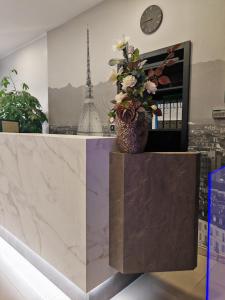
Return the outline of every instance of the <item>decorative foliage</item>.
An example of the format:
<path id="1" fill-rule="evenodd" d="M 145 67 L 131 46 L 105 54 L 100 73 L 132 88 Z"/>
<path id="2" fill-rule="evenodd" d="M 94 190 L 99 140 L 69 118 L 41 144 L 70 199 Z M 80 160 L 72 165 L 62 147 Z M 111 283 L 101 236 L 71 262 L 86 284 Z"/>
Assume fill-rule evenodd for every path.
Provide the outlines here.
<path id="1" fill-rule="evenodd" d="M 169 77 L 163 74 L 164 69 L 171 66 L 175 63 L 174 56 L 175 55 L 174 52 L 176 50 L 180 47 L 180 44 L 178 44 L 174 46 L 167 49 L 167 52 L 168 54 L 164 61 L 160 64 L 160 66 L 155 69 L 149 69 L 148 73 L 148 77 L 150 80 L 150 81 L 154 82 L 157 87 L 159 84 L 163 86 L 171 83 L 171 81 Z"/>
<path id="2" fill-rule="evenodd" d="M 46 116 L 43 112 L 40 104 L 38 100 L 28 92 L 29 88 L 26 83 L 22 83 L 22 90 L 17 90 L 13 77 L 19 73 L 13 68 L 8 76 L 3 78 L 0 84 L 0 119 L 10 120 L 14 120 L 19 122 L 20 126 L 20 132 L 25 132 L 42 133 L 42 123 L 48 120 Z"/>
<path id="3" fill-rule="evenodd" d="M 141 59 L 141 58 L 139 49 L 129 44 L 129 38 L 125 36 L 122 40 L 118 41 L 116 45 L 114 45 L 112 49 L 121 51 L 123 55 L 123 59 L 111 59 L 108 64 L 113 67 L 117 65 L 117 70 L 113 69 L 110 79 L 115 85 L 116 82 L 120 91 L 112 102 L 114 105 L 109 114 L 110 120 L 113 123 L 115 116 L 126 122 L 133 122 L 137 117 L 139 112 L 147 111 L 151 114 L 161 115 L 161 111 L 154 102 L 152 96 L 156 93 L 158 85 L 167 85 L 171 83 L 171 81 L 169 77 L 163 74 L 165 67 L 173 65 L 175 63 L 174 59 L 174 51 L 180 46 L 177 45 L 168 49 L 168 54 L 165 60 L 155 69 L 149 69 L 147 75 L 144 67 L 148 60 Z"/>

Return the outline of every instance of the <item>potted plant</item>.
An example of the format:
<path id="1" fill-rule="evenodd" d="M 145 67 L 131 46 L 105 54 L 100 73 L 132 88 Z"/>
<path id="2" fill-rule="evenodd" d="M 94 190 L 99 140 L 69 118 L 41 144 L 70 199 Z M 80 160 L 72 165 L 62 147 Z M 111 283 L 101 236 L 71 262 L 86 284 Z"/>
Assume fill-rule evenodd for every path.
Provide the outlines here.
<path id="1" fill-rule="evenodd" d="M 154 114 L 161 116 L 161 111 L 154 102 L 152 97 L 157 91 L 158 84 L 165 85 L 170 83 L 169 77 L 162 74 L 165 67 L 173 64 L 173 58 L 176 47 L 168 49 L 168 54 L 165 60 L 155 69 L 149 69 L 146 74 L 144 67 L 147 61 L 142 59 L 140 55 L 139 49 L 129 44 L 129 38 L 125 37 L 115 45 L 113 49 L 121 51 L 123 55 L 123 59 L 111 59 L 108 64 L 113 67 L 116 66 L 118 67 L 111 72 L 110 80 L 118 85 L 118 93 L 112 102 L 113 106 L 110 112 L 109 111 L 110 123 L 115 121 L 117 137 L 117 143 L 121 152 L 134 153 L 140 153 L 144 151 L 148 137 L 148 115 L 152 116 Z"/>
<path id="2" fill-rule="evenodd" d="M 6 120 L 10 120 L 19 122 L 20 132 L 25 133 L 42 133 L 42 123 L 48 120 L 45 114 L 42 110 L 41 106 L 38 100 L 28 92 L 29 88 L 27 84 L 23 82 L 20 90 L 17 89 L 13 76 L 15 76 L 19 73 L 14 69 L 10 71 L 9 75 L 4 77 L 1 81 L 0 86 L 0 119 Z"/>

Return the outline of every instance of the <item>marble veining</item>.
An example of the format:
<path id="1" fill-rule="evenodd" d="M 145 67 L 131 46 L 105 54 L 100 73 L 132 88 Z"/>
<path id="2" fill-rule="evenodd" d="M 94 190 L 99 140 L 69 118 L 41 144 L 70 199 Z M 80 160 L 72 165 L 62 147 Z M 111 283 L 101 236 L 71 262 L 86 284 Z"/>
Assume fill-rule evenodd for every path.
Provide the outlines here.
<path id="1" fill-rule="evenodd" d="M 108 266 L 109 255 L 108 239 L 109 223 L 108 225 L 109 188 L 108 184 L 109 152 L 114 148 L 114 138 L 43 135 L 8 134 L 0 133 L 0 224 L 28 246 L 86 292 L 92 289 L 116 272 Z"/>

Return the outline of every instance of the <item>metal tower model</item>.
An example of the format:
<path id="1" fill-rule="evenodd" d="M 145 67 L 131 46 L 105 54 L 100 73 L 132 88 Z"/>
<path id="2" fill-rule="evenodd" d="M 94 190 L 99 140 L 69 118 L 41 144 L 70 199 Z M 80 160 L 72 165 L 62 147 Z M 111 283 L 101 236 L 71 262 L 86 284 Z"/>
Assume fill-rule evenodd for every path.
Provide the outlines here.
<path id="1" fill-rule="evenodd" d="M 102 129 L 100 118 L 95 105 L 94 103 L 93 90 L 93 86 L 91 80 L 90 56 L 90 45 L 89 30 L 87 27 L 87 76 L 85 92 L 85 98 L 78 126 L 78 130 L 77 134 L 80 135 L 101 135 L 103 134 Z"/>

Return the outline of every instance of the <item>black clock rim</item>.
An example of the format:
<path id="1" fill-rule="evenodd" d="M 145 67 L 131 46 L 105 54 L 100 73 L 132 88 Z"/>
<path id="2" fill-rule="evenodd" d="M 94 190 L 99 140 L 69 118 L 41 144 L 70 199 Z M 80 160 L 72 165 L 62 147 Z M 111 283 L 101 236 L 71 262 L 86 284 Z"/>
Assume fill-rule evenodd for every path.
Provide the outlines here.
<path id="1" fill-rule="evenodd" d="M 160 27 L 162 23 L 163 19 L 163 12 L 160 6 L 156 5 L 151 5 L 147 7 L 142 14 L 140 22 L 140 26 L 141 30 L 144 34 L 149 35 L 155 33 Z M 156 7 L 160 9 L 161 13 L 161 19 L 159 24 L 154 30 L 149 33 L 148 33 L 144 31 L 143 30 L 141 24 L 142 26 L 142 17 L 146 10 L 147 10 L 151 7 Z"/>

